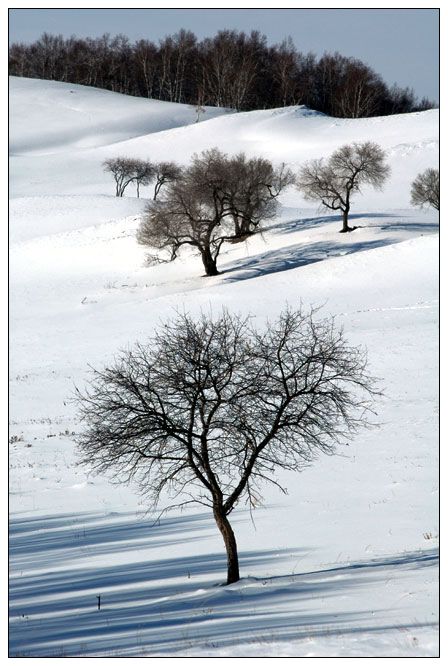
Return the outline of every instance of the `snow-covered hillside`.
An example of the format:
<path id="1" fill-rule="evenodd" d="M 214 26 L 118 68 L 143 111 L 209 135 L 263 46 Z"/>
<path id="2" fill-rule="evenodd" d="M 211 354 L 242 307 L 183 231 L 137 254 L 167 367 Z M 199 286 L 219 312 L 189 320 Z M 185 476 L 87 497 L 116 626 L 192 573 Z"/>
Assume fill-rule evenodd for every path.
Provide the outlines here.
<path id="1" fill-rule="evenodd" d="M 209 108 L 197 124 L 194 108 L 124 96 L 75 85 L 14 78 L 10 82 L 11 138 L 10 174 L 11 384 L 10 469 L 11 656 L 433 656 L 437 654 L 438 473 L 437 407 L 438 215 L 409 207 L 410 184 L 418 172 L 438 164 L 438 111 L 362 120 L 335 120 L 300 107 L 237 114 Z M 243 506 L 231 516 L 240 549 L 242 581 L 229 587 L 218 586 L 225 579 L 225 554 L 213 518 L 202 506 L 164 516 L 157 522 L 131 487 L 118 486 L 79 467 L 71 435 L 80 428 L 70 398 L 75 383 L 82 386 L 88 364 L 98 367 L 111 360 L 117 349 L 145 339 L 176 309 L 251 312 L 260 322 L 299 302 L 322 305 L 344 328 L 349 342 L 367 346 L 372 374 L 381 378 L 385 396 L 377 405 L 379 429 L 363 432 L 337 456 L 322 458 L 301 474 L 281 474 L 288 496 L 266 486 L 265 503 L 252 517 Z M 122 155 L 187 163 L 193 153 L 216 145 L 226 152 L 265 156 L 295 169 L 306 159 L 329 155 L 338 145 L 371 139 L 382 144 L 393 173 L 383 192 L 367 191 L 353 200 L 354 233 L 339 235 L 340 220 L 310 207 L 293 187 L 282 195 L 282 213 L 251 241 L 223 248 L 217 277 L 203 278 L 200 258 L 186 250 L 175 263 L 144 267 L 145 249 L 135 243 L 135 233 L 148 191 L 138 200 L 128 187 L 126 198 L 115 198 L 112 179 L 101 170 L 105 157 Z"/>

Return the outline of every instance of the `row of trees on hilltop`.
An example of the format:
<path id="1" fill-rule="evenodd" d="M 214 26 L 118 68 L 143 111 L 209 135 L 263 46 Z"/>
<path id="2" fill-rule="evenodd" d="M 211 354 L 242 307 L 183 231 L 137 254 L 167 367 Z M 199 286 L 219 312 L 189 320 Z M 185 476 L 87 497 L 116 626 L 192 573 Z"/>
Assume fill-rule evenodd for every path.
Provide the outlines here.
<path id="1" fill-rule="evenodd" d="M 353 231 L 356 227 L 349 226 L 349 216 L 354 195 L 367 185 L 380 190 L 390 174 L 390 167 L 386 164 L 384 151 L 374 141 L 340 146 L 327 160 L 319 159 L 306 162 L 296 175 L 285 164 L 275 167 L 269 160 L 259 157 L 248 158 L 244 153 L 228 156 L 216 148 L 194 155 L 189 166 L 183 168 L 173 163 L 152 164 L 148 161 L 119 157 L 106 160 L 102 166 L 114 175 L 117 196 L 123 196 L 125 188 L 133 181 L 137 187 L 155 182 L 153 200 L 148 204 L 137 234 L 138 242 L 159 251 L 166 251 L 170 261 L 174 260 L 183 246 L 193 246 L 201 256 L 206 275 L 218 275 L 217 259 L 224 243 L 244 240 L 258 229 L 261 223 L 275 216 L 278 209 L 278 197 L 287 186 L 295 185 L 306 199 L 318 202 L 326 209 L 340 212 L 342 219 L 341 234 Z M 439 171 L 428 168 L 413 181 L 411 189 L 411 204 L 421 206 L 427 204 L 439 210 Z M 149 255 L 149 261 L 161 260 L 160 255 Z"/>
<path id="2" fill-rule="evenodd" d="M 335 117 L 357 118 L 424 110 L 435 106 L 426 99 L 419 101 L 411 89 L 387 85 L 380 76 L 362 61 L 339 54 L 326 54 L 318 59 L 313 53 L 304 54 L 297 50 L 290 37 L 276 46 L 268 46 L 266 37 L 256 30 L 248 34 L 231 30 L 222 30 L 212 37 L 199 41 L 191 31 L 182 30 L 156 43 L 143 39 L 133 43 L 124 35 L 82 39 L 73 36 L 67 39 L 45 33 L 32 44 L 14 43 L 9 48 L 9 71 L 11 75 L 54 80 L 93 86 L 131 95 L 194 105 L 200 108 L 205 105 L 243 110 L 263 109 L 302 104 Z"/>

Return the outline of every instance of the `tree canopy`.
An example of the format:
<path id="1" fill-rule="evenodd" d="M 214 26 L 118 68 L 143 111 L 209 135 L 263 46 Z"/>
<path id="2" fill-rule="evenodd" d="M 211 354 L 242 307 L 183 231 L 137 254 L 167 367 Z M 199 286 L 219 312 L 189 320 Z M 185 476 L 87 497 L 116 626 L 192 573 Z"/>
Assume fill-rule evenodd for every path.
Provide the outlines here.
<path id="1" fill-rule="evenodd" d="M 427 205 L 436 209 L 439 210 L 440 185 L 439 170 L 437 169 L 429 168 L 416 177 L 411 186 L 411 205 L 422 207 Z"/>

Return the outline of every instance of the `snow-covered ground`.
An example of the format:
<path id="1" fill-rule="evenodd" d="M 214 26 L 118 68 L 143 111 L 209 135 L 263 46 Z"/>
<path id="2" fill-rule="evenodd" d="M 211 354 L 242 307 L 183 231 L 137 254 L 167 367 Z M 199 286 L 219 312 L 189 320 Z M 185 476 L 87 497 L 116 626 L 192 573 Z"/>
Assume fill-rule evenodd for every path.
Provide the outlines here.
<path id="1" fill-rule="evenodd" d="M 438 163 L 438 111 L 363 120 L 336 120 L 300 107 L 237 114 L 209 108 L 196 124 L 195 108 L 134 98 L 74 85 L 12 78 L 10 89 L 11 129 L 10 277 L 11 281 L 10 572 L 10 656 L 436 656 L 438 649 L 438 462 L 437 413 L 438 215 L 409 207 L 410 184 L 417 173 Z M 232 516 L 240 550 L 242 581 L 227 588 L 219 585 L 225 578 L 225 554 L 213 517 L 200 507 L 163 516 L 149 512 L 132 487 L 116 486 L 78 466 L 72 436 L 80 428 L 70 398 L 74 384 L 83 384 L 88 364 L 101 367 L 118 349 L 150 336 L 156 326 L 180 307 L 197 314 L 201 309 L 251 312 L 260 322 L 299 302 L 322 305 L 323 313 L 334 313 L 351 343 L 367 346 L 372 374 L 381 377 L 385 396 L 377 405 L 379 429 L 362 433 L 335 457 L 324 457 L 300 474 L 282 473 L 288 496 L 266 486 L 264 506 L 251 515 L 243 506 Z M 339 218 L 316 211 L 292 188 L 282 196 L 282 211 L 259 237 L 223 249 L 217 277 L 203 278 L 201 260 L 188 250 L 172 264 L 144 267 L 145 249 L 135 243 L 135 232 L 149 192 L 116 199 L 112 179 L 101 171 L 105 157 L 122 155 L 187 162 L 194 152 L 215 146 L 227 151 L 261 155 L 297 168 L 303 160 L 327 155 L 341 144 L 372 139 L 384 146 L 393 175 L 382 193 L 367 190 L 353 201 L 354 234 L 341 235 Z"/>

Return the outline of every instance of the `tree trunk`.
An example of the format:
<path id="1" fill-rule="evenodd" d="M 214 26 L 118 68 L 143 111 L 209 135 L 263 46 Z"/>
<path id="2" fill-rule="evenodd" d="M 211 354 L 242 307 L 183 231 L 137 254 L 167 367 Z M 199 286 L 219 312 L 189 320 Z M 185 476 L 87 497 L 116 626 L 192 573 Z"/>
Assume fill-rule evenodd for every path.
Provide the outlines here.
<path id="1" fill-rule="evenodd" d="M 233 215 L 234 227 L 234 235 L 237 237 L 241 235 L 241 226 L 239 216 L 235 215 Z"/>
<path id="2" fill-rule="evenodd" d="M 156 201 L 158 195 L 162 186 L 163 182 L 162 182 L 158 179 L 157 179 L 154 190 L 153 200 Z"/>
<path id="3" fill-rule="evenodd" d="M 201 255 L 206 275 L 211 276 L 217 275 L 219 274 L 217 269 L 216 260 L 212 255 L 208 247 L 201 250 Z"/>
<path id="4" fill-rule="evenodd" d="M 246 218 L 242 218 L 240 220 L 239 216 L 233 215 L 234 225 L 234 238 L 238 240 L 244 240 L 255 233 L 255 225 L 251 225 L 251 220 Z"/>
<path id="5" fill-rule="evenodd" d="M 250 219 L 243 218 L 240 226 L 239 235 L 245 236 L 250 235 L 254 232 L 253 231 L 251 227 L 251 223 Z"/>
<path id="6" fill-rule="evenodd" d="M 223 537 L 227 555 L 227 585 L 236 582 L 240 579 L 237 546 L 235 536 L 231 526 L 227 518 L 220 507 L 214 509 L 214 515 L 216 523 Z"/>
<path id="7" fill-rule="evenodd" d="M 348 220 L 349 210 L 348 208 L 342 211 L 342 213 L 343 226 L 339 233 L 344 233 L 348 232 L 353 231 L 353 228 L 348 225 Z"/>

